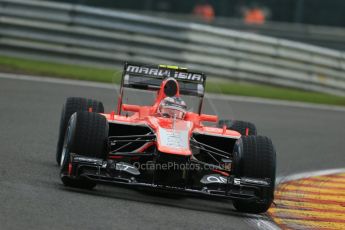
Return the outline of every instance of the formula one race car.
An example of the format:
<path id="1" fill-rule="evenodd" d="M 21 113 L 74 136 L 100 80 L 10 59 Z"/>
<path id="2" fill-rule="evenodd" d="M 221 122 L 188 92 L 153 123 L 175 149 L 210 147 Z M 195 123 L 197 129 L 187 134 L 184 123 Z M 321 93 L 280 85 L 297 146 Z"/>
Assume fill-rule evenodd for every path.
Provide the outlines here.
<path id="1" fill-rule="evenodd" d="M 163 65 L 157 66 L 130 64 L 125 63 L 118 101 L 117 112 L 104 113 L 103 103 L 95 100 L 80 98 L 68 98 L 62 109 L 60 129 L 56 158 L 61 168 L 60 176 L 64 185 L 79 188 L 91 189 L 98 183 L 106 183 L 125 186 L 141 187 L 204 196 L 232 199 L 236 209 L 243 212 L 259 213 L 264 212 L 269 208 L 273 200 L 274 192 L 276 156 L 274 147 L 270 139 L 263 136 L 258 136 L 255 126 L 248 122 L 229 120 L 218 121 L 218 116 L 201 114 L 206 81 L 206 76 L 202 73 L 190 71 L 184 68 Z M 204 125 L 207 122 L 216 124 L 212 126 Z"/>

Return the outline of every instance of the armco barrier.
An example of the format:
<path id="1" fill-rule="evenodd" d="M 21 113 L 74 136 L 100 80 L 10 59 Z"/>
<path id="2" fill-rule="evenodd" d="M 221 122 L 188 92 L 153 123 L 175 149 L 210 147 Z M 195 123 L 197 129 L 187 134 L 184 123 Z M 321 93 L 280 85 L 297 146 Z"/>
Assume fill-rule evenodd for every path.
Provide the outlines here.
<path id="1" fill-rule="evenodd" d="M 345 95 L 345 53 L 300 43 L 221 28 L 193 23 L 184 23 L 177 21 L 113 10 L 100 9 L 82 6 L 35 0 L 0 0 L 0 54 L 13 55 L 47 60 L 107 66 L 114 66 L 126 61 L 132 61 L 150 63 L 163 63 L 183 65 L 203 71 L 209 75 L 238 80 L 251 81 L 341 95 Z"/>

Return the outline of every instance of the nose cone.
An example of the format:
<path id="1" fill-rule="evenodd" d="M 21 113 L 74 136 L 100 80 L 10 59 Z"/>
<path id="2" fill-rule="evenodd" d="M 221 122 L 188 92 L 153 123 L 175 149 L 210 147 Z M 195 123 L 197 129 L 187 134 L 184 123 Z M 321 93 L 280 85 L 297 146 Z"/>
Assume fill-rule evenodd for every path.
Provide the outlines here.
<path id="1" fill-rule="evenodd" d="M 190 147 L 190 139 L 191 131 L 193 127 L 193 123 L 188 121 L 173 119 L 158 118 L 157 121 L 158 126 L 157 127 L 157 147 L 160 152 L 179 155 L 191 155 L 192 153 Z"/>

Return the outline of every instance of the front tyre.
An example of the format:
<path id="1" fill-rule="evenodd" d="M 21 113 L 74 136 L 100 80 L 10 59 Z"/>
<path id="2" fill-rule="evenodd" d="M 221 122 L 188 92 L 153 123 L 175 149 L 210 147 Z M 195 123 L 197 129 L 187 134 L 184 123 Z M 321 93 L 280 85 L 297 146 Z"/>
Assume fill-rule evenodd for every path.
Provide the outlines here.
<path id="1" fill-rule="evenodd" d="M 273 202 L 274 196 L 274 188 L 276 172 L 276 153 L 272 142 L 269 138 L 262 136 L 242 136 L 236 143 L 234 149 L 234 163 L 233 174 L 237 177 L 244 177 L 260 179 L 270 179 L 271 185 L 266 191 L 260 201 L 249 201 L 237 199 L 233 199 L 233 205 L 238 211 L 250 213 L 259 213 L 266 212 Z"/>
<path id="2" fill-rule="evenodd" d="M 91 99 L 82 98 L 76 97 L 69 97 L 63 106 L 61 114 L 59 131 L 57 147 L 56 154 L 56 160 L 58 164 L 59 165 L 60 165 L 62 150 L 63 149 L 64 135 L 65 135 L 67 126 L 71 116 L 76 112 L 89 111 L 90 107 L 92 110 L 92 112 L 100 113 L 104 113 L 104 107 L 102 103 L 98 101 Z"/>
<path id="3" fill-rule="evenodd" d="M 96 183 L 78 175 L 72 175 L 71 160 L 73 154 L 91 157 L 106 159 L 108 152 L 108 134 L 109 126 L 105 117 L 97 113 L 81 112 L 72 115 L 67 128 L 64 140 L 61 158 L 61 167 L 60 176 L 62 181 L 65 186 L 87 189 L 91 189 L 96 186 Z"/>

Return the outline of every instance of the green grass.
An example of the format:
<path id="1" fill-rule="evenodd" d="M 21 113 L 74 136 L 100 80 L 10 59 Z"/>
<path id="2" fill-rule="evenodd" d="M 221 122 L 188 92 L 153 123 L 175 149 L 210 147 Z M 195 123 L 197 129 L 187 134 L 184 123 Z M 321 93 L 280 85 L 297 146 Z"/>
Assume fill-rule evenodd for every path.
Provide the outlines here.
<path id="1" fill-rule="evenodd" d="M 345 106 L 345 97 L 343 97 L 314 92 L 305 91 L 286 88 L 269 86 L 255 84 L 243 83 L 226 83 L 218 84 L 211 82 L 206 86 L 207 92 L 212 92 L 219 93 L 236 95 L 254 97 L 259 97 L 263 98 L 293 101 L 306 102 L 319 104 L 323 104 L 338 105 Z"/>
<path id="2" fill-rule="evenodd" d="M 19 58 L 0 56 L 0 71 L 7 72 L 21 73 L 37 75 L 72 79 L 102 82 L 113 83 L 120 83 L 121 77 L 121 72 L 117 68 L 111 69 L 88 67 L 75 65 L 63 64 L 41 61 L 31 60 Z"/>
<path id="3" fill-rule="evenodd" d="M 74 65 L 60 64 L 48 62 L 30 60 L 19 58 L 0 56 L 0 71 L 5 72 L 21 73 L 72 79 L 94 81 L 112 83 L 119 83 L 121 78 L 121 70 L 114 68 L 115 69 L 97 68 Z M 212 81 L 212 77 L 209 77 L 206 89 L 207 92 L 256 97 L 294 101 L 306 102 L 322 104 L 340 105 L 345 106 L 345 97 L 342 97 L 319 93 L 305 91 L 285 88 L 261 85 L 257 84 L 241 83 L 223 80 Z"/>

